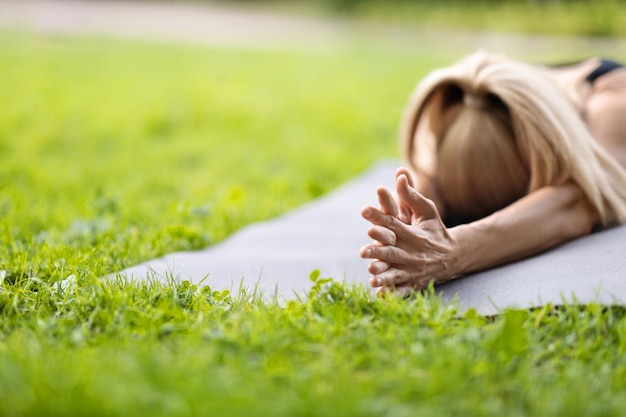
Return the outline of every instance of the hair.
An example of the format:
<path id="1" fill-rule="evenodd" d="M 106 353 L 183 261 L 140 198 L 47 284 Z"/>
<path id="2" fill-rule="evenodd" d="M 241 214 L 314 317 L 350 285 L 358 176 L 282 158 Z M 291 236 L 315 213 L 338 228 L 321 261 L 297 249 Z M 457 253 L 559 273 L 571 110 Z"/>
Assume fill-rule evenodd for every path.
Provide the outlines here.
<path id="1" fill-rule="evenodd" d="M 406 161 L 413 171 L 432 179 L 445 207 L 446 216 L 462 221 L 469 221 L 486 216 L 539 188 L 573 182 L 579 186 L 599 215 L 603 225 L 626 222 L 626 171 L 596 143 L 575 107 L 566 94 L 534 67 L 502 56 L 479 52 L 463 59 L 455 65 L 433 71 L 417 86 L 406 108 L 401 130 L 401 150 Z"/>

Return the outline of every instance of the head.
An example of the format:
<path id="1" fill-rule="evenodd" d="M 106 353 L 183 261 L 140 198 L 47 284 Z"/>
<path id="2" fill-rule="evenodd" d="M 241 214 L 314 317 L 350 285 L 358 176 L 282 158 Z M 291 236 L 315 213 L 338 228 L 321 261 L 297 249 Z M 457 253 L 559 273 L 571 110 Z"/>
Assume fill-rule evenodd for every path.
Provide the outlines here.
<path id="1" fill-rule="evenodd" d="M 481 52 L 467 57 L 454 66 L 434 71 L 420 83 L 407 106 L 402 131 L 402 152 L 412 170 L 431 178 L 439 193 L 448 219 L 464 222 L 486 216 L 541 187 L 573 181 L 578 183 L 606 222 L 613 217 L 626 219 L 626 173 L 598 147 L 572 104 L 558 88 L 531 66 L 502 57 Z"/>
<path id="2" fill-rule="evenodd" d="M 528 192 L 529 174 L 526 164 L 522 160 L 513 132 L 510 115 L 506 106 L 497 96 L 484 91 L 474 91 L 452 84 L 441 86 L 437 93 L 440 97 L 432 97 L 439 109 L 431 114 L 430 127 L 435 140 L 434 163 L 436 167 L 433 177 L 447 210 L 447 217 L 462 222 L 484 217 L 520 198 Z"/>

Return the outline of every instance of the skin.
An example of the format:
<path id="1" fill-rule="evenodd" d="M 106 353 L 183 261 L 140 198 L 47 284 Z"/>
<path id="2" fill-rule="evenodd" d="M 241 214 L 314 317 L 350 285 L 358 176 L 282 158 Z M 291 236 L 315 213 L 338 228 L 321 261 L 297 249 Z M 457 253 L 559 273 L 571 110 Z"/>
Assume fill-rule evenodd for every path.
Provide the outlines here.
<path id="1" fill-rule="evenodd" d="M 539 189 L 491 215 L 473 222 L 449 228 L 443 224 L 438 196 L 430 194 L 432 186 L 422 178 L 414 178 L 407 168 L 397 170 L 395 193 L 381 186 L 377 190 L 380 207 L 367 206 L 362 209 L 362 217 L 371 223 L 367 234 L 375 241 L 361 248 L 359 256 L 372 260 L 367 270 L 371 275 L 370 283 L 381 295 L 392 291 L 403 297 L 428 286 L 430 282 L 441 283 L 465 274 L 482 270 L 531 256 L 591 232 L 599 217 L 577 185 L 572 183 Z M 581 114 L 595 139 L 626 169 L 626 69 L 619 69 L 604 75 L 594 83 L 581 106 Z M 597 60 L 590 60 L 565 70 L 556 70 L 553 75 L 557 79 L 567 77 L 583 79 Z"/>

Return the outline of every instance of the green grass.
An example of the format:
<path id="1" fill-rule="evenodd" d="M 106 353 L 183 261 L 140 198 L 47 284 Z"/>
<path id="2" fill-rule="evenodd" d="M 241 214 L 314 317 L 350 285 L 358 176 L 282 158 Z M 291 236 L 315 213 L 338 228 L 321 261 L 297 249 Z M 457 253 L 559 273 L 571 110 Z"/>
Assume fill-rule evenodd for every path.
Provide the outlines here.
<path id="1" fill-rule="evenodd" d="M 610 37 L 626 37 L 626 1 L 622 0 L 438 0 L 329 0 L 324 3 L 334 14 L 338 11 L 347 16 L 415 25 L 420 27 L 427 26 L 446 29 L 549 34 Z M 299 2 L 306 5 L 310 2 Z"/>
<path id="2" fill-rule="evenodd" d="M 32 288 L 9 289 L 3 298 L 0 347 L 0 414 L 9 416 L 36 415 L 275 416 L 406 416 L 476 415 L 493 416 L 591 416 L 624 415 L 626 388 L 626 320 L 623 309 L 606 309 L 596 305 L 558 309 L 548 306 L 533 312 L 511 311 L 495 319 L 480 317 L 471 311 L 459 317 L 452 307 L 441 305 L 433 294 L 407 301 L 393 299 L 381 302 L 358 290 L 330 284 L 304 302 L 290 302 L 284 306 L 247 297 L 231 300 L 222 294 L 185 286 L 103 284 L 95 282 L 64 291 L 35 282 Z"/>
<path id="3" fill-rule="evenodd" d="M 318 281 L 308 299 L 282 304 L 245 293 L 232 300 L 229 294 L 183 284 L 130 284 L 98 280 L 100 276 L 167 252 L 205 247 L 220 240 L 246 224 L 274 216 L 330 190 L 380 158 L 397 156 L 396 137 L 398 117 L 412 87 L 424 72 L 455 58 L 445 54 L 403 53 L 361 49 L 321 52 L 272 52 L 164 46 L 97 40 L 74 40 L 17 34 L 0 34 L 0 282 L 0 415 L 291 416 L 295 415 L 424 416 L 482 415 L 489 416 L 620 416 L 626 412 L 626 320 L 623 309 L 607 309 L 596 305 L 508 312 L 495 318 L 479 317 L 472 311 L 460 316 L 453 306 L 443 305 L 432 293 L 407 301 L 374 299 L 361 289 Z"/>
<path id="4" fill-rule="evenodd" d="M 238 4 L 243 7 L 254 7 L 263 10 L 318 16 L 349 18 L 361 22 L 392 23 L 418 27 L 427 27 L 446 30 L 466 30 L 508 33 L 512 32 L 557 35 L 569 35 L 618 38 L 626 36 L 626 0 L 294 0 L 238 0 L 217 0 L 227 5 Z M 195 0 L 200 3 L 214 3 L 216 0 Z"/>
<path id="5" fill-rule="evenodd" d="M 247 223 L 271 217 L 328 191 L 383 156 L 395 156 L 398 117 L 412 87 L 425 71 L 443 61 L 412 56 L 381 55 L 375 66 L 367 52 L 303 53 L 211 50 L 99 41 L 86 41 L 5 35 L 0 52 L 0 89 L 4 101 L 0 111 L 0 150 L 5 156 L 0 168 L 0 267 L 11 278 L 32 274 L 55 282 L 80 269 L 97 276 L 167 252 L 204 247 L 218 241 Z"/>

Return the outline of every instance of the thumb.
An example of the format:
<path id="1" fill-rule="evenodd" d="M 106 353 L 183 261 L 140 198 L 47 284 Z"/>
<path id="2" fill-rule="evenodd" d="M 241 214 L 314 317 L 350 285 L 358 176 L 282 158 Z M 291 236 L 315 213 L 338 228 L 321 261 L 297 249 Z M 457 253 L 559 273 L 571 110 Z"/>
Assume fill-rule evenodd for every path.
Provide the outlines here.
<path id="1" fill-rule="evenodd" d="M 411 218 L 413 217 L 413 213 L 411 209 L 405 204 L 400 204 L 399 207 L 399 212 L 398 210 L 400 220 L 407 224 L 411 224 Z M 405 176 L 410 187 L 415 187 L 415 182 L 411 173 L 406 167 L 401 167 L 396 170 L 396 181 L 401 175 Z"/>
<path id="2" fill-rule="evenodd" d="M 399 167 L 396 171 L 396 179 L 402 175 L 406 175 L 409 186 L 414 187 L 415 187 L 415 182 L 411 173 L 407 168 L 403 167 Z"/>
<path id="3" fill-rule="evenodd" d="M 402 203 L 410 208 L 416 218 L 423 219 L 436 219 L 440 217 L 437 209 L 432 200 L 428 199 L 421 194 L 410 185 L 407 177 L 403 173 L 397 177 L 396 190 L 399 198 Z"/>

